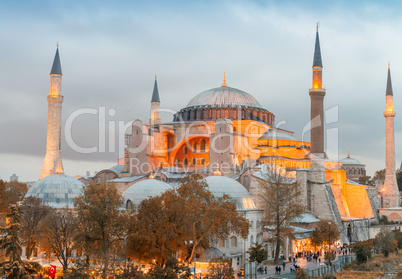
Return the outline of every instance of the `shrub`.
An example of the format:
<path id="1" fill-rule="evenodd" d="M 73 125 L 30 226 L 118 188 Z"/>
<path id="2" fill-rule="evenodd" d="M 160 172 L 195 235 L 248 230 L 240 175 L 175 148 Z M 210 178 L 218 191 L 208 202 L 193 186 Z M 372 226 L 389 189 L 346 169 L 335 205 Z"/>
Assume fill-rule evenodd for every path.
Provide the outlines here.
<path id="1" fill-rule="evenodd" d="M 325 274 L 323 277 L 323 279 L 336 279 L 336 277 L 334 275 L 330 274 Z"/>
<path id="2" fill-rule="evenodd" d="M 364 241 L 358 242 L 352 245 L 352 250 L 356 255 L 356 261 L 360 264 L 368 261 L 371 257 L 371 251 L 373 247 L 373 241 L 371 240 L 367 240 L 369 241 Z"/>
<path id="3" fill-rule="evenodd" d="M 295 275 L 295 279 L 308 279 L 310 278 L 306 271 L 304 269 L 298 268 L 296 271 Z"/>

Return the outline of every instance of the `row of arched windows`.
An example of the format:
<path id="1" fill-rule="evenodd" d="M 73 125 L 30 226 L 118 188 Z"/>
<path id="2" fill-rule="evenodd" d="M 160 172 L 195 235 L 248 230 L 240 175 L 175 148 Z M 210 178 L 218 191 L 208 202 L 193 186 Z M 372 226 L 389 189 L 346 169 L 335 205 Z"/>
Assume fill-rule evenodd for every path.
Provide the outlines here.
<path id="1" fill-rule="evenodd" d="M 184 166 L 188 166 L 189 164 L 189 160 L 186 158 L 184 158 L 183 163 Z M 198 165 L 198 161 L 197 158 L 193 158 L 192 161 L 192 165 Z M 200 165 L 205 165 L 205 159 L 203 158 L 201 158 L 200 163 Z M 176 164 L 177 166 L 180 165 L 180 160 L 178 157 L 176 160 Z"/>
<path id="2" fill-rule="evenodd" d="M 268 111 L 251 108 L 216 108 L 207 108 L 205 109 L 189 109 L 183 110 L 178 113 L 174 116 L 174 121 L 187 120 L 185 121 L 200 120 L 215 120 L 222 117 L 224 118 L 236 120 L 259 120 L 269 124 L 274 124 L 274 115 Z"/>
<path id="3" fill-rule="evenodd" d="M 192 148 L 191 152 L 194 153 L 204 153 L 206 148 L 206 144 L 205 139 L 202 139 L 200 142 L 200 147 L 198 150 L 198 146 L 196 142 L 194 142 Z M 187 154 L 189 153 L 189 149 L 187 145 L 185 144 L 183 148 L 183 154 Z"/>
<path id="4" fill-rule="evenodd" d="M 363 168 L 348 168 L 346 169 L 347 173 L 347 174 L 352 175 L 365 175 L 366 173 L 365 169 Z"/>

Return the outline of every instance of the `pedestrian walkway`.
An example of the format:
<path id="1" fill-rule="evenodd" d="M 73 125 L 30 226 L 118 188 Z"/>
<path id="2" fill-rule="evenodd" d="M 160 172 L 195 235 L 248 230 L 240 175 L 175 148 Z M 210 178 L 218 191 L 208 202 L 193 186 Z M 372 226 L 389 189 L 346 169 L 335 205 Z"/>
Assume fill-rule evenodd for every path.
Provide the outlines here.
<path id="1" fill-rule="evenodd" d="M 275 265 L 265 265 L 267 268 L 267 273 L 266 275 L 264 270 L 264 274 L 258 274 L 257 277 L 258 279 L 275 278 L 294 278 L 294 273 L 292 272 L 291 274 L 289 267 L 291 262 L 287 261 L 286 262 L 285 270 L 283 270 L 283 266 L 278 264 L 277 266 L 281 266 L 282 270 L 280 275 L 276 275 L 275 272 Z M 306 270 L 308 269 L 313 270 L 311 269 L 316 269 L 321 265 L 321 266 L 325 266 L 324 260 L 322 256 L 321 259 L 321 264 L 317 261 L 317 263 L 312 260 L 308 262 L 305 258 L 299 259 L 297 260 L 296 264 L 301 268 Z M 336 261 L 337 261 L 339 257 L 338 254 L 335 260 Z"/>

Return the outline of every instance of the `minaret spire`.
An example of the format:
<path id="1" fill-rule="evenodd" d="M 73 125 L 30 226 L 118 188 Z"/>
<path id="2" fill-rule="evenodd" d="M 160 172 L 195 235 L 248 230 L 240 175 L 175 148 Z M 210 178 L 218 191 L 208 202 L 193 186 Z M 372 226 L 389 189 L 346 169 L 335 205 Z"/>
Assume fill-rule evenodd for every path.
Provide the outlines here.
<path id="1" fill-rule="evenodd" d="M 396 181 L 395 164 L 395 151 L 394 128 L 394 119 L 396 112 L 393 108 L 393 95 L 391 78 L 390 69 L 390 65 L 388 62 L 388 72 L 386 94 L 386 111 L 384 112 L 384 116 L 386 120 L 386 168 L 384 185 L 381 192 L 383 196 L 383 204 L 380 206 L 387 208 L 397 207 L 399 204 L 399 193 L 398 186 Z"/>
<path id="2" fill-rule="evenodd" d="M 149 121 L 150 121 L 150 125 L 153 126 L 161 123 L 160 112 L 160 100 L 157 81 L 157 77 L 155 74 L 155 79 L 153 91 L 151 101 L 151 115 Z"/>
<path id="3" fill-rule="evenodd" d="M 159 102 L 160 104 L 160 99 L 158 89 L 157 81 L 157 77 L 155 74 L 155 79 L 153 93 L 152 95 L 151 102 Z"/>
<path id="4" fill-rule="evenodd" d="M 392 84 L 391 80 L 390 67 L 390 62 L 388 62 L 388 72 L 387 81 L 386 96 L 391 95 L 389 96 L 393 96 Z"/>
<path id="5" fill-rule="evenodd" d="M 50 89 L 47 97 L 48 103 L 48 114 L 47 137 L 46 154 L 40 176 L 40 179 L 44 177 L 58 173 L 64 173 L 61 156 L 61 118 L 63 98 L 61 94 L 62 74 L 59 52 L 58 45 L 50 73 Z"/>

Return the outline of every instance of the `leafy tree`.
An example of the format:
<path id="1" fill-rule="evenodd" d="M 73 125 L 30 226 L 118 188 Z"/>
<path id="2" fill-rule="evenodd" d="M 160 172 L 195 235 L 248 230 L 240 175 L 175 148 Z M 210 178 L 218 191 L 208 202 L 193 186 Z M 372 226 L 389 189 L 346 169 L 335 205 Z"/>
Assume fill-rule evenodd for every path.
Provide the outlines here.
<path id="1" fill-rule="evenodd" d="M 275 250 L 274 262 L 279 263 L 280 248 L 284 245 L 283 240 L 287 237 L 293 237 L 293 227 L 291 226 L 291 222 L 305 211 L 305 207 L 300 199 L 301 194 L 300 190 L 301 190 L 295 179 L 286 176 L 285 172 L 279 174 L 279 170 L 273 165 L 263 176 L 260 190 L 258 194 L 260 205 L 264 210 L 263 224 L 271 234 L 270 242 L 274 244 Z"/>
<path id="2" fill-rule="evenodd" d="M 39 227 L 41 222 L 52 209 L 48 206 L 44 205 L 41 201 L 35 197 L 30 196 L 24 199 L 20 207 L 19 206 L 22 218 L 21 225 L 22 244 L 26 247 L 26 257 L 30 258 L 33 251 L 38 245 Z"/>
<path id="3" fill-rule="evenodd" d="M 402 247 L 402 232 L 399 230 L 396 229 L 394 230 L 393 231 L 395 235 L 395 239 L 397 242 L 397 248 L 401 249 Z"/>
<path id="4" fill-rule="evenodd" d="M 361 176 L 360 178 L 359 176 L 358 182 L 359 184 L 364 185 L 370 186 L 374 186 L 375 184 L 373 180 L 372 178 L 371 180 L 371 176 Z"/>
<path id="5" fill-rule="evenodd" d="M 48 251 L 53 251 L 63 267 L 63 273 L 65 276 L 68 272 L 68 264 L 70 260 L 70 254 L 72 250 L 75 236 L 78 228 L 75 216 L 73 214 L 72 209 L 64 208 L 65 209 L 55 210 L 48 215 L 44 220 L 40 227 L 41 241 L 42 247 L 46 247 Z"/>
<path id="6" fill-rule="evenodd" d="M 254 245 L 250 247 L 248 251 L 249 255 L 249 261 L 252 262 L 257 262 L 258 265 L 267 259 L 267 252 L 263 247 L 261 243 L 255 243 Z"/>
<path id="7" fill-rule="evenodd" d="M 145 279 L 147 278 L 142 271 L 136 267 L 129 271 L 125 270 L 122 274 L 115 276 L 119 279 Z"/>
<path id="8" fill-rule="evenodd" d="M 316 223 L 315 227 L 312 233 L 311 242 L 313 245 L 317 246 L 328 245 L 330 239 L 332 242 L 340 238 L 340 232 L 336 224 L 331 220 L 320 220 L 320 221 Z M 331 222 L 331 226 L 329 226 L 329 222 Z"/>
<path id="9" fill-rule="evenodd" d="M 9 257 L 9 260 L 0 263 L 0 268 L 8 274 L 8 278 L 13 279 L 24 279 L 29 278 L 29 274 L 35 273 L 40 269 L 40 265 L 36 262 L 22 261 L 21 256 L 22 250 L 19 237 L 21 217 L 18 211 L 18 208 L 14 205 L 10 205 L 8 214 L 6 214 L 7 226 L 0 228 L 0 249 L 4 250 L 6 257 Z"/>
<path id="10" fill-rule="evenodd" d="M 371 251 L 374 247 L 374 240 L 370 239 L 371 240 L 363 241 L 359 241 L 352 245 L 352 252 L 356 254 L 356 260 L 359 264 L 367 262 L 371 257 Z"/>
<path id="11" fill-rule="evenodd" d="M 234 234 L 238 235 L 244 239 L 247 238 L 250 224 L 244 214 L 238 211 L 236 203 L 226 194 L 221 197 L 215 197 L 208 189 L 206 182 L 200 174 L 194 173 L 183 179 L 180 186 L 176 191 L 172 190 L 163 194 L 163 198 L 172 197 L 179 197 L 186 216 L 183 220 L 187 223 L 181 228 L 185 228 L 185 233 L 186 238 L 184 240 L 188 243 L 193 240 L 190 256 L 187 258 L 188 262 L 192 259 L 196 248 L 200 245 L 204 247 L 209 247 L 209 240 L 227 238 L 230 234 Z"/>
<path id="12" fill-rule="evenodd" d="M 186 279 L 190 277 L 190 272 L 189 268 L 185 265 L 181 263 L 179 263 L 177 259 L 173 257 L 167 259 L 165 264 L 163 267 L 160 265 L 155 265 L 149 272 L 149 277 L 153 279 L 153 278 L 164 279 Z"/>
<path id="13" fill-rule="evenodd" d="M 141 202 L 135 215 L 131 217 L 128 234 L 129 254 L 133 257 L 139 260 L 144 260 L 153 261 L 158 264 L 163 265 L 166 259 L 172 256 L 185 245 L 184 241 L 185 225 L 188 221 L 185 221 L 186 215 L 185 210 L 182 205 L 177 202 L 181 199 L 170 199 L 165 203 L 161 196 L 156 196 L 148 199 Z"/>
<path id="14" fill-rule="evenodd" d="M 5 182 L 2 180 L 0 180 L 0 213 L 4 213 L 8 212 L 9 206 L 12 204 L 17 204 L 17 202 L 22 201 L 28 189 L 27 185 L 25 183 L 15 182 Z"/>
<path id="15" fill-rule="evenodd" d="M 384 183 L 385 179 L 385 169 L 381 169 L 383 170 L 377 170 L 374 175 L 372 180 L 374 181 L 376 185 L 380 185 Z"/>
<path id="16" fill-rule="evenodd" d="M 242 213 L 238 212 L 236 205 L 229 196 L 216 197 L 209 191 L 205 182 L 200 174 L 192 174 L 183 180 L 177 189 L 168 191 L 158 197 L 154 197 L 144 201 L 139 205 L 138 209 L 131 219 L 129 233 L 130 253 L 135 257 L 150 260 L 155 260 L 158 264 L 163 265 L 167 258 L 172 256 L 181 251 L 184 262 L 190 262 L 197 246 L 208 247 L 210 239 L 227 238 L 229 234 L 237 234 L 244 238 L 248 236 L 249 223 Z M 186 246 L 191 240 L 193 245 Z"/>
<path id="17" fill-rule="evenodd" d="M 384 228 L 380 230 L 380 231 L 375 238 L 375 242 L 377 247 L 380 248 L 381 252 L 383 253 L 384 257 L 388 257 L 390 252 L 392 252 L 395 248 L 394 239 L 395 241 L 395 235 L 393 231 L 391 231 L 387 232 Z"/>
<path id="18" fill-rule="evenodd" d="M 234 271 L 232 267 L 229 259 L 225 259 L 221 257 L 221 258 L 212 259 L 210 263 L 208 268 L 209 274 L 209 278 L 214 279 L 233 279 L 234 277 Z"/>
<path id="19" fill-rule="evenodd" d="M 119 209 L 123 204 L 123 198 L 118 194 L 117 189 L 114 184 L 108 183 L 104 183 L 100 185 L 92 184 L 84 187 L 83 194 L 77 197 L 74 202 L 76 208 L 78 225 L 78 235 L 77 239 L 81 242 L 87 254 L 87 261 L 90 252 L 94 252 L 99 255 L 103 265 L 102 278 L 107 278 L 109 263 L 111 246 L 119 239 L 124 238 L 122 228 L 126 223 Z"/>

